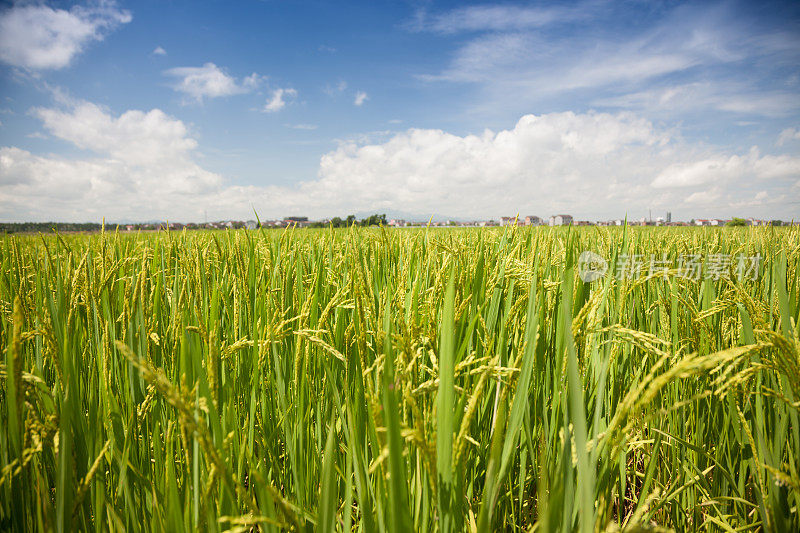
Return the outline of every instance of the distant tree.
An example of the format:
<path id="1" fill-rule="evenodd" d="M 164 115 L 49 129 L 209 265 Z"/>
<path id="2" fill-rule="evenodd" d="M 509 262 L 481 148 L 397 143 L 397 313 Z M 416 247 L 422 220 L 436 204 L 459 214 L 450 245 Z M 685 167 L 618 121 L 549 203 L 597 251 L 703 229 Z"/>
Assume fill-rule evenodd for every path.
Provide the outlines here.
<path id="1" fill-rule="evenodd" d="M 46 222 L 42 223 L 28 222 L 23 223 L 0 223 L 0 233 L 41 233 L 62 232 L 88 232 L 99 231 L 103 226 L 98 223 L 68 223 Z M 117 227 L 108 223 L 105 230 L 112 231 Z"/>
<path id="2" fill-rule="evenodd" d="M 360 221 L 360 225 L 365 227 L 370 226 L 382 225 L 386 225 L 387 223 L 385 214 L 374 214 Z"/>
<path id="3" fill-rule="evenodd" d="M 770 221 L 770 223 L 771 226 L 781 226 L 783 225 L 783 221 L 779 220 L 774 220 Z"/>
<path id="4" fill-rule="evenodd" d="M 387 225 L 386 216 L 385 214 L 374 214 L 358 221 L 355 215 L 348 215 L 345 220 L 339 217 L 334 217 L 327 223 L 317 226 L 313 222 L 310 227 L 328 227 L 329 225 L 335 228 L 344 227 L 349 227 L 353 225 L 358 225 L 363 227 L 379 225 Z"/>
<path id="5" fill-rule="evenodd" d="M 741 218 L 733 218 L 726 223 L 726 226 L 737 227 L 743 227 L 747 225 L 747 223 L 745 219 Z"/>

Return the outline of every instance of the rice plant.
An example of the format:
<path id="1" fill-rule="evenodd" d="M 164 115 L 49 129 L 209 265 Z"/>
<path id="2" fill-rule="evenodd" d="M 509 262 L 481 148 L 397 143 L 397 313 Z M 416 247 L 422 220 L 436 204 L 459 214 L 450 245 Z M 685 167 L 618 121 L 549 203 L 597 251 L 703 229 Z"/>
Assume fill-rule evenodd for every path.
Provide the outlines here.
<path id="1" fill-rule="evenodd" d="M 800 496 L 800 338 L 800 230 L 796 228 L 535 228 L 444 230 L 352 229 L 19 236 L 0 239 L 0 530 L 29 531 L 497 531 L 798 531 Z M 652 271 L 652 257 L 759 257 L 759 263 L 744 277 L 735 259 L 685 277 L 676 262 Z M 586 249 L 608 259 L 609 273 L 590 283 L 582 281 L 577 257 Z M 644 263 L 640 276 L 613 275 L 637 256 Z"/>

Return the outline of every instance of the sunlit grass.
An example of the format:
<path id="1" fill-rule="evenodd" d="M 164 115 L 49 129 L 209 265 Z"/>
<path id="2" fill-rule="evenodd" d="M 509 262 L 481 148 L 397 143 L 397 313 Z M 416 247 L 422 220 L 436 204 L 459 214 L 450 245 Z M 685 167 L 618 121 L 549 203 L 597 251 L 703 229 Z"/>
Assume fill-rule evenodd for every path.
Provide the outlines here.
<path id="1" fill-rule="evenodd" d="M 524 228 L 481 230 L 299 230 L 7 237 L 0 240 L 0 345 L 3 349 L 0 376 L 0 530 L 179 530 L 463 531 L 597 531 L 658 526 L 683 531 L 800 530 L 800 425 L 800 347 L 797 324 L 800 307 L 800 231 L 795 228 L 656 228 Z M 759 278 L 738 280 L 734 263 L 720 279 L 685 279 L 671 272 L 628 280 L 607 276 L 587 285 L 578 278 L 577 256 L 589 249 L 613 261 L 620 256 L 761 255 Z"/>

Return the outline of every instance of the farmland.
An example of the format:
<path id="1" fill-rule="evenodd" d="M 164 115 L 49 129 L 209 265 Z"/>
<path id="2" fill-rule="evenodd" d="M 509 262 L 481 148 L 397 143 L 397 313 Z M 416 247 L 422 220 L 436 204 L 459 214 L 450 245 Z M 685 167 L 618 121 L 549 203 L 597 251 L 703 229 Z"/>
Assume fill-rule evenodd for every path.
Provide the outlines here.
<path id="1" fill-rule="evenodd" d="M 0 530 L 249 531 L 253 530 L 386 531 L 550 531 L 735 530 L 798 531 L 800 498 L 800 344 L 797 324 L 800 308 L 800 229 L 792 228 L 524 228 L 395 231 L 384 229 L 279 230 L 6 237 L 0 240 L 0 347 Z M 608 274 L 584 284 L 577 259 L 586 249 L 608 259 Z M 680 257 L 705 259 L 694 277 L 681 270 Z M 642 270 L 618 276 L 622 264 L 638 256 Z M 671 258 L 653 272 L 651 256 Z M 741 259 L 759 258 L 746 273 Z M 710 258 L 727 258 L 711 272 Z"/>

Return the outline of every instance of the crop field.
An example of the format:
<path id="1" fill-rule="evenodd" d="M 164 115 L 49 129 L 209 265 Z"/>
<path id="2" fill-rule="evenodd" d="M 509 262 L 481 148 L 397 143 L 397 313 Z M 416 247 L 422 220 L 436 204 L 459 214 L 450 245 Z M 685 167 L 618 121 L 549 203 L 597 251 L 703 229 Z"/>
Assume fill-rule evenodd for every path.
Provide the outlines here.
<path id="1" fill-rule="evenodd" d="M 0 530 L 27 531 L 583 531 L 800 531 L 800 339 L 800 228 L 787 228 L 532 228 L 387 230 L 373 228 L 22 236 L 0 238 Z M 591 282 L 583 282 L 584 250 L 607 259 L 607 272 Z"/>

